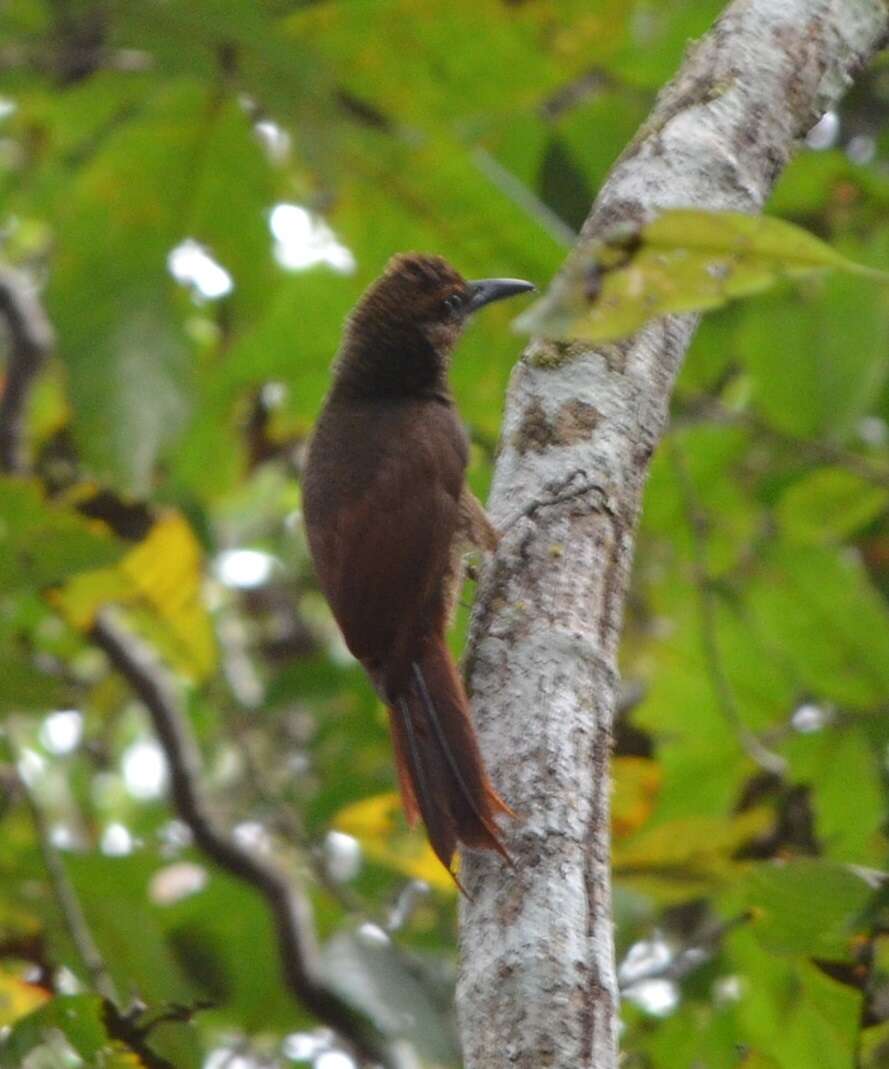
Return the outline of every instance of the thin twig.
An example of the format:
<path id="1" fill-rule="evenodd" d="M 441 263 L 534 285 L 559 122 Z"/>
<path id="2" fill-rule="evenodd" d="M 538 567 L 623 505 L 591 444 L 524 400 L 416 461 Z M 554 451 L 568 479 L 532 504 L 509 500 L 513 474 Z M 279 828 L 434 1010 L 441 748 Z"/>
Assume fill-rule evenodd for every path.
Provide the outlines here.
<path id="1" fill-rule="evenodd" d="M 169 767 L 172 800 L 180 818 L 190 828 L 197 846 L 225 871 L 255 888 L 265 899 L 275 919 L 283 972 L 288 987 L 305 1007 L 352 1046 L 354 1055 L 365 1063 L 393 1064 L 384 1039 L 370 1022 L 330 988 L 322 975 L 310 902 L 300 889 L 278 868 L 236 843 L 229 834 L 216 826 L 203 798 L 199 757 L 178 697 L 163 669 L 140 641 L 121 627 L 106 610 L 95 623 L 91 636 L 146 706 Z"/>
<path id="2" fill-rule="evenodd" d="M 692 566 L 699 609 L 701 650 L 719 707 L 738 738 L 745 752 L 763 770 L 780 776 L 786 770 L 786 763 L 782 757 L 767 748 L 757 736 L 746 727 L 739 712 L 734 692 L 724 667 L 718 645 L 713 586 L 706 564 L 706 525 L 682 451 L 673 438 L 668 436 L 664 443 L 676 473 L 680 496 L 687 519 L 691 538 Z"/>
<path id="3" fill-rule="evenodd" d="M 567 112 L 589 101 L 596 96 L 618 88 L 625 92 L 630 88 L 624 84 L 618 83 L 613 74 L 602 67 L 592 67 L 558 88 L 541 103 L 539 110 L 541 118 L 554 122 Z"/>
<path id="4" fill-rule="evenodd" d="M 472 159 L 479 171 L 492 182 L 492 184 L 541 225 L 555 241 L 565 248 L 570 248 L 575 242 L 577 235 L 561 218 L 526 185 L 507 169 L 490 153 L 482 147 L 476 147 L 472 153 Z"/>
<path id="5" fill-rule="evenodd" d="M 3 266 L 0 270 L 0 315 L 5 321 L 9 339 L 9 353 L 3 391 L 0 397 L 0 471 L 15 474 L 26 472 L 28 465 L 24 437 L 25 410 L 28 394 L 33 380 L 53 345 L 54 339 L 52 327 L 32 286 L 20 273 Z"/>
<path id="6" fill-rule="evenodd" d="M 37 835 L 38 844 L 56 904 L 84 971 L 95 991 L 110 1002 L 117 1004 L 118 998 L 116 987 L 90 929 L 75 890 L 69 878 L 61 857 L 53 842 L 43 811 L 25 776 L 20 772 L 21 752 L 15 730 L 9 729 L 9 740 L 16 763 L 17 785 L 30 813 Z"/>

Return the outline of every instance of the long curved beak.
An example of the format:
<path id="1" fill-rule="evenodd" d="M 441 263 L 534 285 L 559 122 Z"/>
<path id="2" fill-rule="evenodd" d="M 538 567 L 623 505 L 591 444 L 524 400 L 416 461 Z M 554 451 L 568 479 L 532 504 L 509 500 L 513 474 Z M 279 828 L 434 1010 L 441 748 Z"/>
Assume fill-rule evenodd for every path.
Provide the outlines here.
<path id="1" fill-rule="evenodd" d="M 500 279 L 495 278 L 468 282 L 470 296 L 469 305 L 469 313 L 474 312 L 487 304 L 537 289 L 532 283 L 523 280 L 506 278 Z"/>

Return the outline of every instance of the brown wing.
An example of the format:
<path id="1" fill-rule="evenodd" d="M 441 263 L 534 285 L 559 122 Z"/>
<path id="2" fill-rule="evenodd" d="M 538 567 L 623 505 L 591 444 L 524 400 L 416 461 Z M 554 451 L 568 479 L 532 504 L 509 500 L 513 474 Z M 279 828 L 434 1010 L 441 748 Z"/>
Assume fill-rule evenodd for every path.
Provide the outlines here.
<path id="1" fill-rule="evenodd" d="M 308 535 L 319 579 L 351 652 L 373 669 L 409 663 L 425 634 L 443 619 L 441 580 L 447 570 L 458 518 L 465 459 L 465 441 L 451 411 L 438 406 L 428 410 L 415 406 L 383 416 L 354 413 L 349 421 L 335 420 L 334 431 L 321 426 L 310 456 L 304 498 Z M 325 493 L 325 485 L 347 487 L 347 493 Z M 376 421 L 368 428 L 367 417 Z"/>

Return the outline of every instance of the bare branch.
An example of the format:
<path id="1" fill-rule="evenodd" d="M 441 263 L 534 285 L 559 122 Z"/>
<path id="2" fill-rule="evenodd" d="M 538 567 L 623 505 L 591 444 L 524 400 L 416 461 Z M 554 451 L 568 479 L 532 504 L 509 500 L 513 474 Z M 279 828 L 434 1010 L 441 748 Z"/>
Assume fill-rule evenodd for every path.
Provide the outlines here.
<path id="1" fill-rule="evenodd" d="M 560 87 L 541 103 L 539 111 L 542 118 L 552 121 L 559 119 L 566 113 L 587 102 L 592 98 L 614 89 L 617 84 L 622 89 L 626 87 L 617 80 L 613 74 L 606 69 L 594 66 Z"/>
<path id="2" fill-rule="evenodd" d="M 276 866 L 239 845 L 214 822 L 202 795 L 199 755 L 178 698 L 165 672 L 142 643 L 129 633 L 106 611 L 95 623 L 91 636 L 146 706 L 169 766 L 172 800 L 180 818 L 190 828 L 197 846 L 224 870 L 256 889 L 264 898 L 274 918 L 284 978 L 292 993 L 308 1010 L 350 1044 L 355 1055 L 364 1063 L 393 1064 L 384 1039 L 370 1022 L 331 989 L 323 975 L 317 948 L 311 905 L 306 895 Z"/>
<path id="3" fill-rule="evenodd" d="M 31 385 L 45 358 L 51 350 L 54 342 L 53 330 L 34 289 L 22 274 L 3 266 L 0 270 L 0 316 L 5 320 L 9 342 L 9 352 L 4 386 L 0 402 L 0 471 L 15 474 L 26 472 L 28 464 L 24 440 L 24 424 L 26 404 Z"/>

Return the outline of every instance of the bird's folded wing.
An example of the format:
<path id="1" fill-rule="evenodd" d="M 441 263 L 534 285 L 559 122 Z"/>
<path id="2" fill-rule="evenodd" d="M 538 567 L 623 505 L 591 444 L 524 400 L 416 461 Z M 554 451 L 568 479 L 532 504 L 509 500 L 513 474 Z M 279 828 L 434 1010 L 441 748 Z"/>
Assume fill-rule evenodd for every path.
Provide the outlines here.
<path id="1" fill-rule="evenodd" d="M 442 468 L 442 460 L 423 449 L 404 450 L 386 459 L 371 476 L 362 493 L 341 504 L 330 516 L 322 545 L 314 547 L 319 578 L 350 649 L 357 658 L 372 661 L 388 657 L 395 648 L 403 648 L 412 635 L 419 635 L 435 627 L 443 578 L 448 567 L 459 511 L 459 481 Z"/>

